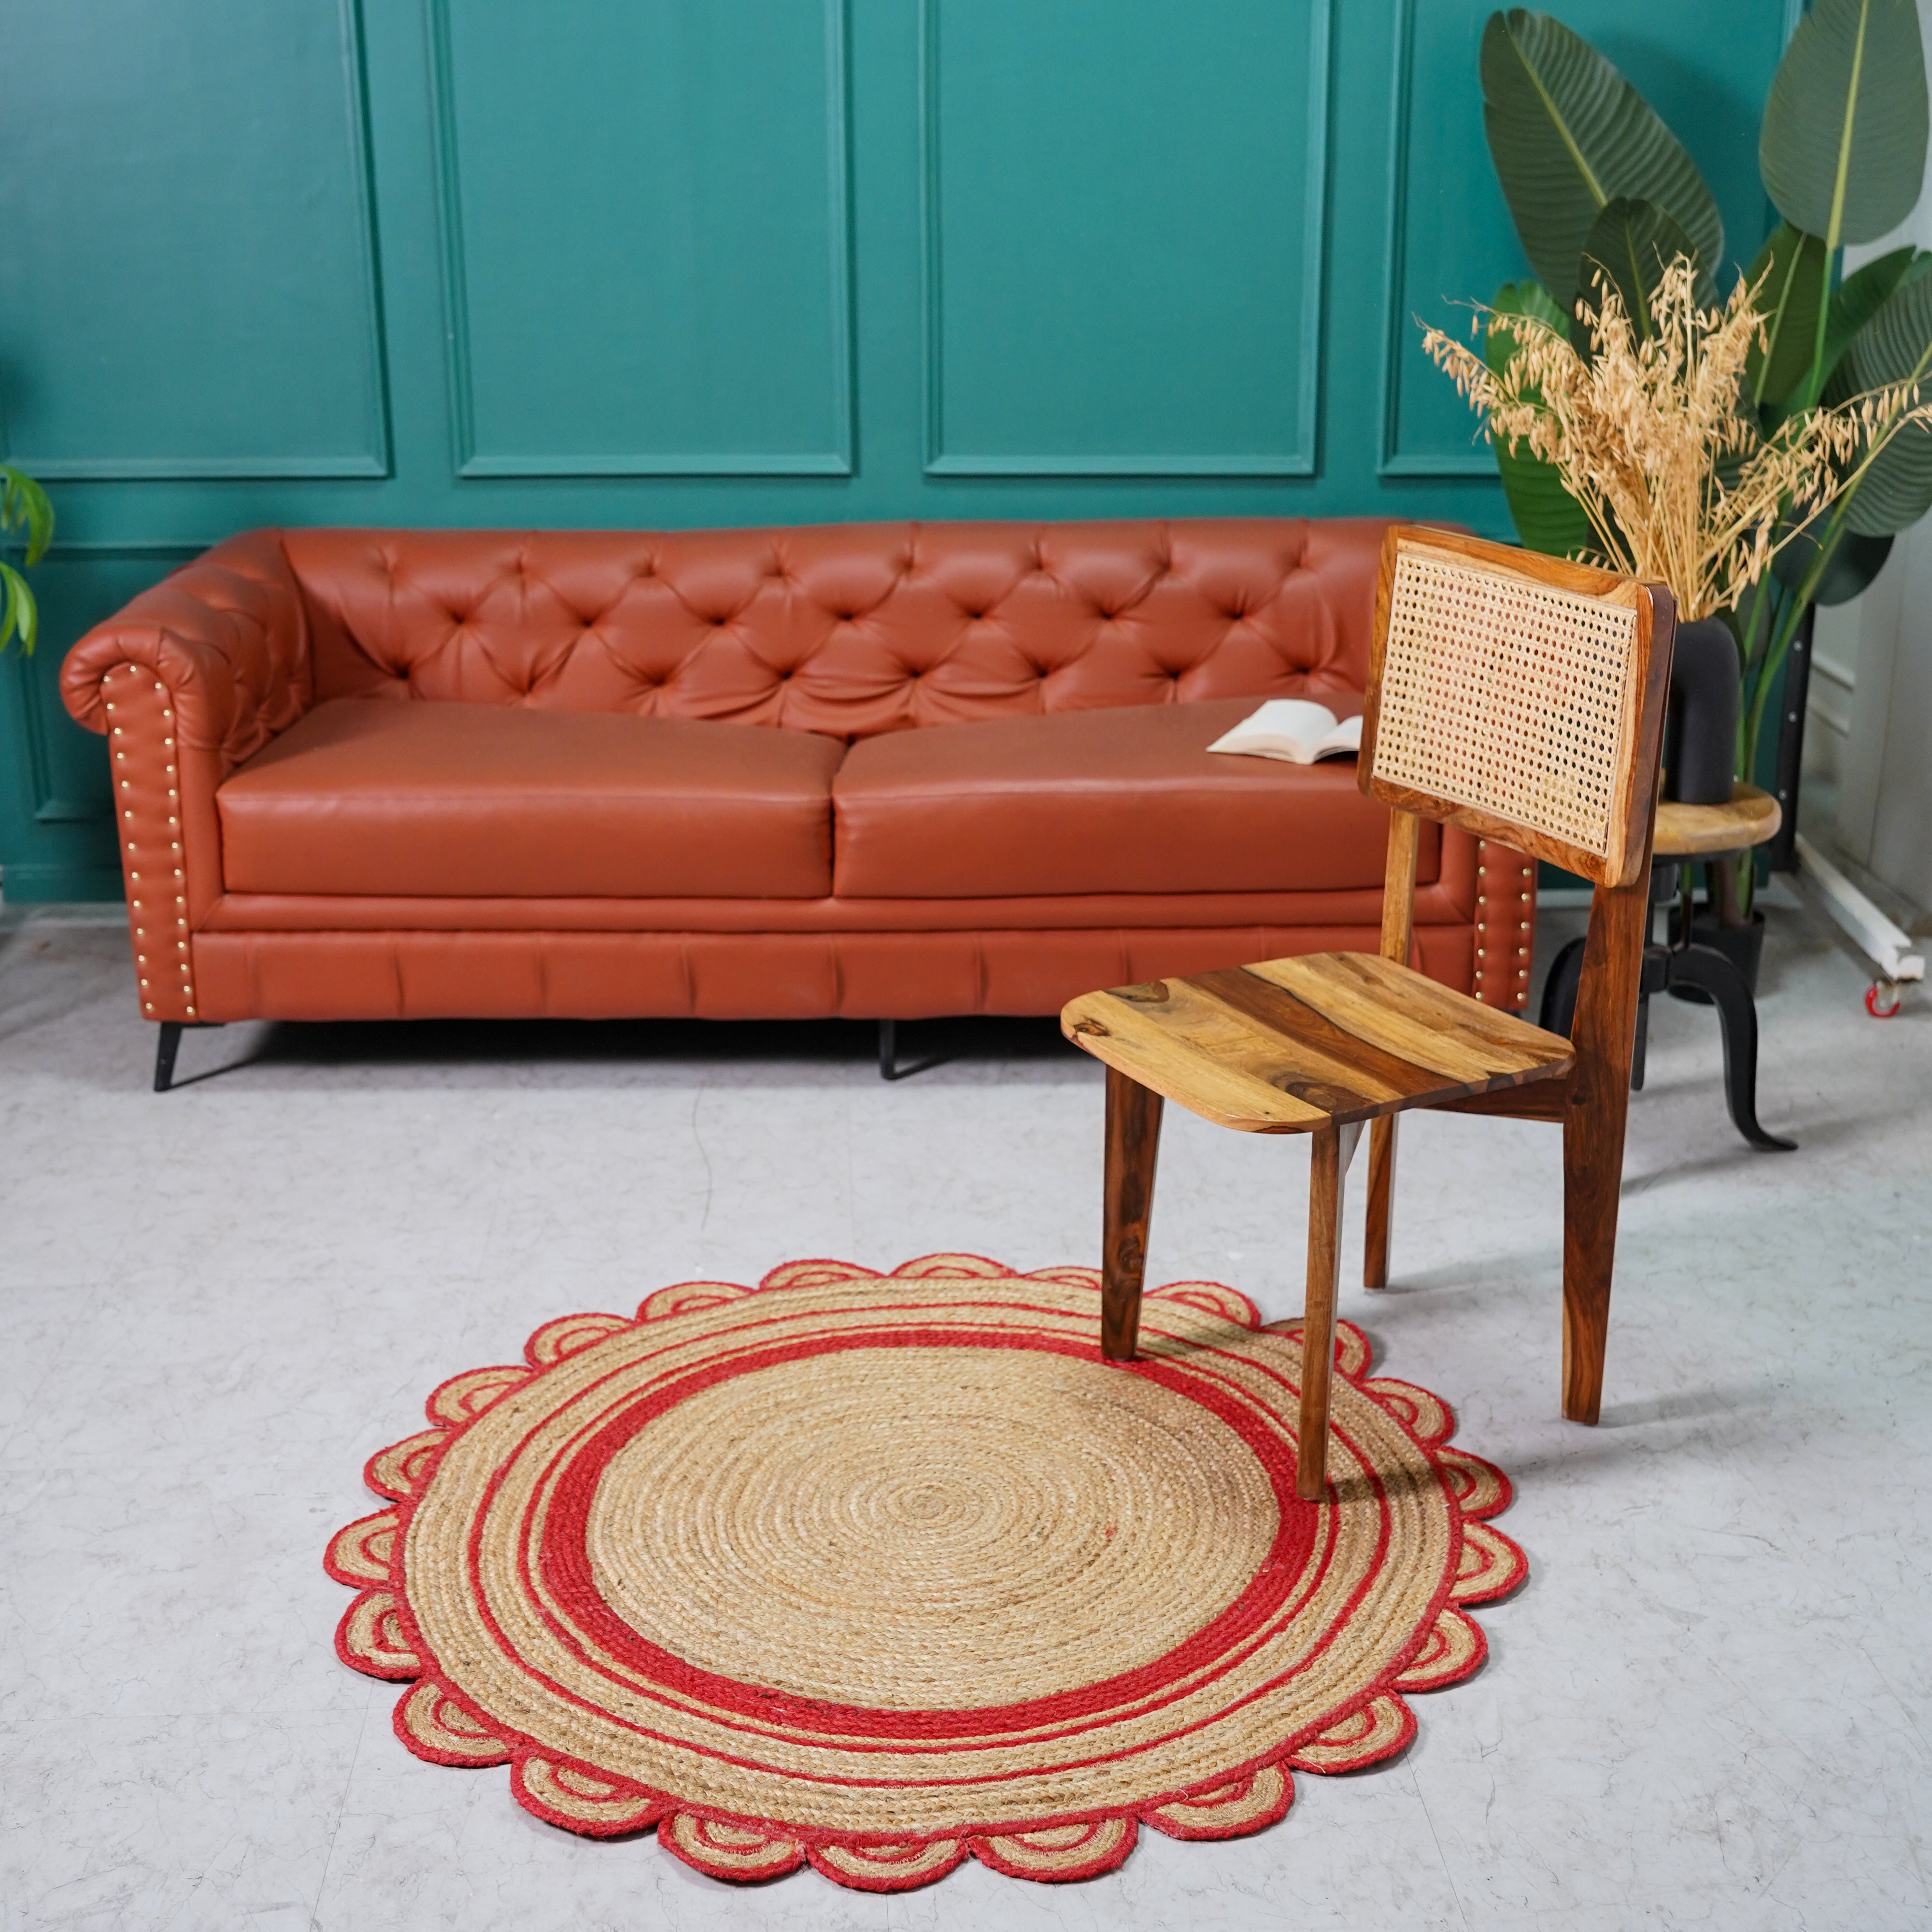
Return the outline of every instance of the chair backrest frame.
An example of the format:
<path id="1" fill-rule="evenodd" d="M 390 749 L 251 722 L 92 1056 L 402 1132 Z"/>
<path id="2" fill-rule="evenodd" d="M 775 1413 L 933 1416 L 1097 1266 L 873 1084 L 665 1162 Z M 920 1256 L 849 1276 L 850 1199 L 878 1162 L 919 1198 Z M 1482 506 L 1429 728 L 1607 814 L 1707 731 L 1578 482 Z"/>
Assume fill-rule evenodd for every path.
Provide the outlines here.
<path id="1" fill-rule="evenodd" d="M 1400 812 L 1419 814 L 1514 847 L 1607 887 L 1628 886 L 1647 870 L 1676 609 L 1669 590 L 1580 565 L 1437 529 L 1396 525 L 1386 533 L 1379 571 L 1358 774 L 1362 790 Z M 1406 558 L 1467 574 L 1471 583 L 1498 579 L 1586 599 L 1607 611 L 1630 614 L 1607 782 L 1600 803 L 1604 825 L 1599 848 L 1470 799 L 1452 797 L 1377 773 L 1376 750 L 1399 568 Z"/>

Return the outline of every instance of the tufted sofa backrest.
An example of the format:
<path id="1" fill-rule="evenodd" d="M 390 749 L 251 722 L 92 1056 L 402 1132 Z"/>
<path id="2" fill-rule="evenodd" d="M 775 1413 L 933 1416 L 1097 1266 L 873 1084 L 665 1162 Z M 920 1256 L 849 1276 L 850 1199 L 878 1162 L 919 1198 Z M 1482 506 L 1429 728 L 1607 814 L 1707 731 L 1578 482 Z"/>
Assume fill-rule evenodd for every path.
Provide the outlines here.
<path id="1" fill-rule="evenodd" d="M 314 698 L 377 696 L 610 710 L 777 725 L 854 737 L 913 726 L 1031 712 L 1224 698 L 1360 694 L 1366 680 L 1375 579 L 1385 520 L 1256 518 L 1049 524 L 900 524 L 680 533 L 286 530 L 281 537 L 308 610 Z"/>

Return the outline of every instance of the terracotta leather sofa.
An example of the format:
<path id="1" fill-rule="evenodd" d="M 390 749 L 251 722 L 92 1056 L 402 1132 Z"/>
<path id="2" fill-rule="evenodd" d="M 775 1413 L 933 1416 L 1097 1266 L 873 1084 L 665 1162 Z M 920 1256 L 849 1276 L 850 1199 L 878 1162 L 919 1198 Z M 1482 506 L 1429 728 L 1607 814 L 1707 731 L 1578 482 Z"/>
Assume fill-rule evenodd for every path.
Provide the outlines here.
<path id="1" fill-rule="evenodd" d="M 897 524 L 667 534 L 260 530 L 234 537 L 170 576 L 74 646 L 62 674 L 70 712 L 109 739 L 143 1013 L 160 1022 L 456 1016 L 916 1017 L 964 1013 L 1048 1014 L 1081 990 L 1303 951 L 1376 944 L 1386 823 L 1344 759 L 1310 768 L 1207 754 L 1205 746 L 1265 697 L 1308 694 L 1344 714 L 1360 708 L 1382 520 Z M 1518 854 L 1430 826 L 1416 903 L 1418 963 L 1442 982 L 1512 1008 L 1527 994 L 1530 868 Z"/>

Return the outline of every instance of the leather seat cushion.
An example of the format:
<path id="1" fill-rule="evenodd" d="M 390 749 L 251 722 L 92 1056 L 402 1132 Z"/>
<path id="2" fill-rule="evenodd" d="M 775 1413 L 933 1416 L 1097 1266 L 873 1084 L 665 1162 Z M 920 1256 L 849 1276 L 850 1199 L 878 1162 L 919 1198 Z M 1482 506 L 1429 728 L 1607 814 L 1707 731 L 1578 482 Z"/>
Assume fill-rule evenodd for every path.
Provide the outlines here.
<path id="1" fill-rule="evenodd" d="M 1147 706 L 1119 707 L 933 727 L 863 740 L 854 746 L 835 780 L 836 889 L 841 898 L 1314 890 L 1380 886 L 1387 857 L 1388 812 L 1358 790 L 1354 760 L 1343 758 L 1305 767 L 1270 759 L 1209 753 L 1208 745 L 1256 708 L 1252 698 Z M 1426 825 L 1419 876 L 1433 878 L 1438 848 L 1436 826 Z"/>
<path id="2" fill-rule="evenodd" d="M 538 710 L 499 704 L 345 699 L 322 704 L 236 770 L 218 790 L 224 884 L 230 891 L 315 894 L 538 896 L 819 898 L 830 891 L 830 784 L 845 750 L 840 740 L 804 731 L 597 712 Z"/>

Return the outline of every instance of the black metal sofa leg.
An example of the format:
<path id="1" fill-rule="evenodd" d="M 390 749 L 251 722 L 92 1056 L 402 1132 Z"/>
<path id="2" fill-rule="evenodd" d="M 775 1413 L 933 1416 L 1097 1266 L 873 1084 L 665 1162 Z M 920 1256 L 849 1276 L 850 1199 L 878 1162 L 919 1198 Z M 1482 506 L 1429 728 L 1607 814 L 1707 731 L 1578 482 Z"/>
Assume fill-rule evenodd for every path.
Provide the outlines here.
<path id="1" fill-rule="evenodd" d="M 154 1090 L 157 1094 L 167 1092 L 171 1088 L 183 1024 L 180 1022 L 165 1021 L 160 1022 L 154 1076 Z"/>
<path id="2" fill-rule="evenodd" d="M 930 1056 L 902 1065 L 898 1055 L 897 1022 L 884 1018 L 878 1022 L 879 1070 L 881 1078 L 889 1082 L 901 1081 L 944 1064 L 944 1056 Z"/>
<path id="3" fill-rule="evenodd" d="M 196 1030 L 214 1029 L 224 1023 L 214 1022 L 162 1022 L 159 1023 L 153 1089 L 157 1094 L 168 1092 L 172 1088 L 181 1036 L 190 1027 Z"/>

